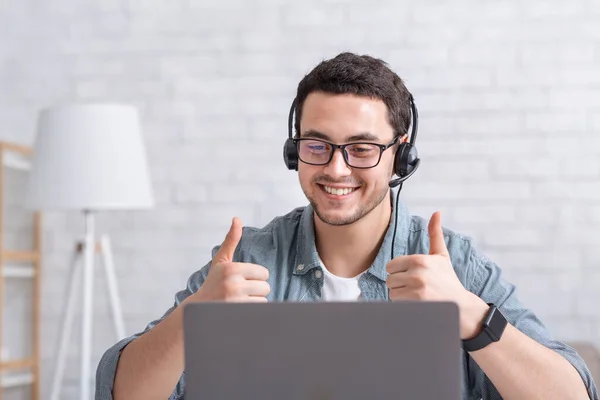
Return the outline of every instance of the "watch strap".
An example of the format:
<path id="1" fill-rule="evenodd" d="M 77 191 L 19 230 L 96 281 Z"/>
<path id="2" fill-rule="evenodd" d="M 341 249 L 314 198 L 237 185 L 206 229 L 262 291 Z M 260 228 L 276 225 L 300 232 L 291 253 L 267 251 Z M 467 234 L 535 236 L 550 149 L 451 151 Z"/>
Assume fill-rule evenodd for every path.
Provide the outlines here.
<path id="1" fill-rule="evenodd" d="M 507 321 L 500 311 L 497 306 L 492 303 L 488 303 L 489 309 L 482 324 L 482 328 L 479 334 L 473 338 L 467 340 L 463 340 L 463 349 L 469 352 L 480 350 L 492 343 L 499 341 L 504 331 L 507 324 Z"/>

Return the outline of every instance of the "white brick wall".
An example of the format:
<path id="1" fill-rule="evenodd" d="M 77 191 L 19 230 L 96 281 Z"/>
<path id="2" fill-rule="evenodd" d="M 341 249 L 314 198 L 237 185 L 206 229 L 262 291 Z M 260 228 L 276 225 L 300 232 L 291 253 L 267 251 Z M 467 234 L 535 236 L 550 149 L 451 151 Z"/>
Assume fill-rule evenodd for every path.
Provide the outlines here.
<path id="1" fill-rule="evenodd" d="M 0 7 L 0 138 L 30 145 L 33 139 L 37 110 L 47 105 L 70 100 L 104 100 L 130 102 L 140 107 L 158 207 L 152 212 L 101 214 L 98 227 L 112 235 L 129 334 L 137 331 L 170 306 L 174 292 L 184 286 L 187 276 L 207 261 L 211 247 L 221 241 L 233 215 L 239 215 L 246 225 L 261 225 L 305 201 L 294 174 L 286 170 L 280 156 L 287 128 L 287 114 L 298 80 L 319 61 L 345 50 L 372 54 L 389 61 L 414 94 L 420 113 L 419 149 L 423 160 L 422 169 L 405 185 L 404 197 L 412 211 L 427 217 L 436 209 L 443 210 L 445 225 L 469 235 L 504 268 L 507 277 L 518 285 L 520 294 L 563 339 L 592 339 L 600 346 L 600 312 L 596 306 L 600 288 L 600 257 L 596 250 L 600 240 L 600 6 L 596 0 L 546 0 L 489 2 L 428 0 L 418 2 L 338 0 L 298 2 L 223 0 L 202 1 L 60 0 L 42 4 L 5 0 Z M 78 215 L 49 214 L 46 218 L 43 323 L 44 391 L 48 391 L 70 247 L 83 225 Z M 107 304 L 98 288 L 95 361 L 113 340 Z M 75 346 L 67 374 L 71 398 L 75 398 L 78 367 Z"/>

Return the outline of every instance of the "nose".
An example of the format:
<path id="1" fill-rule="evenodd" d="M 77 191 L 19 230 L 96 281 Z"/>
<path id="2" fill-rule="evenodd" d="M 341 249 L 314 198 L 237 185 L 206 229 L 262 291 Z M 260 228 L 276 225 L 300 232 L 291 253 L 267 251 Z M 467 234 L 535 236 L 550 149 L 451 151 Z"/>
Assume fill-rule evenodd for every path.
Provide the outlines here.
<path id="1" fill-rule="evenodd" d="M 351 169 L 346 163 L 341 149 L 336 149 L 330 162 L 325 166 L 324 171 L 327 174 L 332 177 L 347 176 L 351 174 Z"/>

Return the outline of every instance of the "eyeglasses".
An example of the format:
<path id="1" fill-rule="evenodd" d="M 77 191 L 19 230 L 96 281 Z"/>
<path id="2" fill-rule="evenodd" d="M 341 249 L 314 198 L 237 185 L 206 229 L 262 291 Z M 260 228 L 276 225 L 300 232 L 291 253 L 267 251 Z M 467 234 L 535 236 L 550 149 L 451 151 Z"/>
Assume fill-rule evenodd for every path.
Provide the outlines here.
<path id="1" fill-rule="evenodd" d="M 393 141 L 386 145 L 376 143 L 364 142 L 357 142 L 340 145 L 334 144 L 320 139 L 304 138 L 298 138 L 293 140 L 297 147 L 299 158 L 302 162 L 312 165 L 325 165 L 329 163 L 333 157 L 334 151 L 339 148 L 342 152 L 345 162 L 349 167 L 363 169 L 373 168 L 379 164 L 383 152 L 392 146 L 398 141 L 398 136 Z"/>

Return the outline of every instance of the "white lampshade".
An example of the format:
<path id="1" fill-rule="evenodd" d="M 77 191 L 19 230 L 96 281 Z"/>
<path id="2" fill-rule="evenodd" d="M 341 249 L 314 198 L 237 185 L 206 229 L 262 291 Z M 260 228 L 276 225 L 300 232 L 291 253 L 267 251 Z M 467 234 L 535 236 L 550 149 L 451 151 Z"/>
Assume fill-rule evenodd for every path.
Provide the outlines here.
<path id="1" fill-rule="evenodd" d="M 86 210 L 145 209 L 153 207 L 154 201 L 149 176 L 145 148 L 143 143 L 137 110 L 133 106 L 114 104 L 72 104 L 42 110 L 39 116 L 31 172 L 29 178 L 27 196 L 27 208 L 39 210 Z"/>

